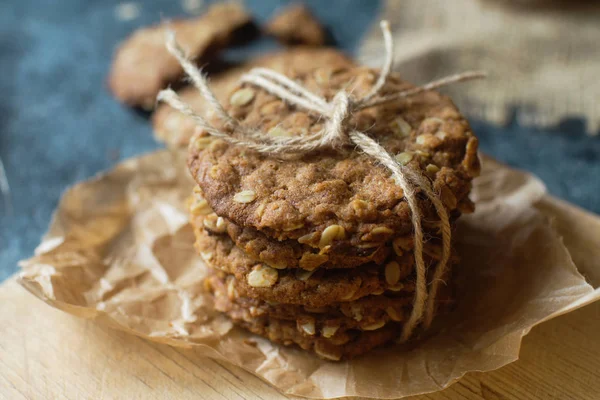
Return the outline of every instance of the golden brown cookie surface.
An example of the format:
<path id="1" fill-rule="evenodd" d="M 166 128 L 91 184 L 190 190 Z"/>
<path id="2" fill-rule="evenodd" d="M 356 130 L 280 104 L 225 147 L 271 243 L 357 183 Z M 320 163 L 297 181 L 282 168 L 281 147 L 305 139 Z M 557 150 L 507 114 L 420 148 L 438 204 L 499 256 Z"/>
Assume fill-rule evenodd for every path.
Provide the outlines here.
<path id="1" fill-rule="evenodd" d="M 200 134 L 190 143 L 189 168 L 212 209 L 219 215 L 242 227 L 251 227 L 276 240 L 310 238 L 310 244 L 322 247 L 336 240 L 349 240 L 355 246 L 390 242 L 393 237 L 408 234 L 412 231 L 410 211 L 402 190 L 391 178 L 389 171 L 364 154 L 348 147 L 338 151 L 322 151 L 284 160 L 204 137 Z M 468 196 L 471 179 L 478 174 L 477 142 L 468 124 L 449 99 L 435 92 L 425 93 L 383 106 L 360 111 L 351 117 L 350 125 L 369 134 L 402 163 L 417 170 L 430 179 L 450 213 L 456 215 L 473 208 Z M 263 91 L 249 85 L 243 85 L 232 94 L 226 107 L 231 115 L 241 121 L 243 125 L 255 128 L 267 135 L 300 136 L 323 129 L 323 118 L 290 105 Z M 342 88 L 360 98 L 369 90 L 377 77 L 373 71 L 363 68 L 323 68 L 296 78 L 310 90 L 330 100 Z M 412 87 L 392 76 L 384 88 L 383 94 Z M 427 201 L 420 201 L 426 219 L 437 219 Z"/>

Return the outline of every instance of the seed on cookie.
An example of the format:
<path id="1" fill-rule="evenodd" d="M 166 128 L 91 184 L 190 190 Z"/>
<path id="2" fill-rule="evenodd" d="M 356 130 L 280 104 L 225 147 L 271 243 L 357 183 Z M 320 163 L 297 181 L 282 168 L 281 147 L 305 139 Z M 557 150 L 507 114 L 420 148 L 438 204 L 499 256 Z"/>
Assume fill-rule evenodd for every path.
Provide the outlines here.
<path id="1" fill-rule="evenodd" d="M 430 118 L 426 118 L 421 122 L 420 129 L 421 131 L 426 132 L 436 132 L 439 128 L 444 122 L 442 119 L 435 117 L 428 117 Z"/>
<path id="2" fill-rule="evenodd" d="M 451 189 L 445 185 L 443 186 L 442 186 L 440 191 L 441 197 L 443 203 L 448 209 L 452 210 L 456 208 L 457 204 L 457 200 Z"/>
<path id="3" fill-rule="evenodd" d="M 435 133 L 435 135 L 436 137 L 442 140 L 443 140 L 449 135 L 445 132 L 443 131 L 439 131 Z"/>
<path id="4" fill-rule="evenodd" d="M 384 320 L 373 323 L 367 324 L 361 326 L 361 329 L 367 331 L 371 331 L 379 329 L 385 326 L 386 322 Z"/>
<path id="5" fill-rule="evenodd" d="M 300 320 L 298 321 L 298 325 L 301 331 L 302 331 L 309 335 L 315 335 L 316 332 L 314 320 L 308 319 L 306 320 Z"/>
<path id="6" fill-rule="evenodd" d="M 246 88 L 242 88 L 233 93 L 230 98 L 230 104 L 239 107 L 244 106 L 250 103 L 254 99 L 255 95 L 254 89 Z"/>
<path id="7" fill-rule="evenodd" d="M 319 243 L 319 247 L 324 247 L 331 244 L 336 239 L 340 240 L 345 238 L 345 230 L 342 226 L 338 225 L 330 225 L 322 232 L 321 237 Z"/>
<path id="8" fill-rule="evenodd" d="M 301 244 L 310 244 L 316 238 L 317 234 L 318 233 L 314 232 L 300 237 L 296 240 Z"/>
<path id="9" fill-rule="evenodd" d="M 400 153 L 395 156 L 396 161 L 402 165 L 407 165 L 413 159 L 414 155 L 414 153 L 410 152 L 404 152 Z"/>
<path id="10" fill-rule="evenodd" d="M 371 233 L 374 234 L 391 234 L 395 232 L 391 229 L 387 227 L 383 226 L 378 226 L 371 230 Z"/>
<path id="11" fill-rule="evenodd" d="M 430 148 L 435 148 L 441 144 L 441 140 L 437 137 L 430 133 L 426 133 L 419 135 L 416 139 L 416 143 L 425 147 Z"/>
<path id="12" fill-rule="evenodd" d="M 279 137 L 287 137 L 291 136 L 291 133 L 288 131 L 279 126 L 275 126 L 268 131 L 268 133 L 270 136 Z"/>
<path id="13" fill-rule="evenodd" d="M 391 125 L 391 127 L 395 134 L 396 134 L 401 137 L 407 137 L 410 135 L 412 128 L 408 122 L 401 117 L 397 117 Z"/>
<path id="14" fill-rule="evenodd" d="M 211 261 L 213 257 L 213 253 L 209 252 L 200 252 L 200 255 L 202 259 L 206 262 L 210 262 Z"/>
<path id="15" fill-rule="evenodd" d="M 234 300 L 234 299 L 238 298 L 239 295 L 234 285 L 234 281 L 233 279 L 229 279 L 227 283 L 227 295 L 230 300 Z"/>
<path id="16" fill-rule="evenodd" d="M 214 138 L 211 136 L 206 136 L 202 137 L 197 137 L 193 142 L 192 144 L 196 150 L 203 150 L 206 148 L 213 142 Z"/>
<path id="17" fill-rule="evenodd" d="M 226 230 L 226 225 L 224 219 L 213 213 L 208 215 L 204 218 L 203 223 L 204 227 L 208 230 L 215 233 L 224 233 Z"/>
<path id="18" fill-rule="evenodd" d="M 256 198 L 256 193 L 252 190 L 244 190 L 240 192 L 239 192 L 234 195 L 233 199 L 235 202 L 244 204 L 253 202 Z"/>
<path id="19" fill-rule="evenodd" d="M 385 272 L 385 276 L 386 282 L 390 285 L 396 285 L 400 279 L 400 268 L 399 264 L 395 261 L 393 261 L 387 264 L 386 263 Z"/>
<path id="20" fill-rule="evenodd" d="M 307 252 L 303 254 L 303 255 L 299 262 L 299 266 L 303 269 L 308 270 L 313 270 L 325 263 L 329 260 L 329 256 L 322 254 L 316 254 Z"/>
<path id="21" fill-rule="evenodd" d="M 298 223 L 291 224 L 283 228 L 284 233 L 285 232 L 288 232 L 303 228 L 304 227 L 304 223 L 300 222 Z"/>
<path id="22" fill-rule="evenodd" d="M 295 273 L 296 278 L 301 281 L 307 281 L 312 275 L 315 271 L 313 270 L 307 270 L 298 269 Z"/>
<path id="23" fill-rule="evenodd" d="M 202 191 L 200 187 L 196 185 L 193 189 L 193 194 L 198 200 L 202 200 L 203 199 L 203 195 Z"/>
<path id="24" fill-rule="evenodd" d="M 426 159 L 431 157 L 431 154 L 428 152 L 421 150 L 415 150 L 415 154 L 421 158 Z"/>
<path id="25" fill-rule="evenodd" d="M 356 293 L 358 289 L 359 288 L 356 288 L 354 289 L 343 296 L 342 295 L 341 300 L 346 301 L 348 301 L 352 299 Z"/>
<path id="26" fill-rule="evenodd" d="M 324 86 L 328 84 L 329 84 L 330 79 L 331 75 L 331 69 L 327 68 L 320 68 L 315 71 L 314 78 L 315 76 L 315 80 L 320 86 Z"/>
<path id="27" fill-rule="evenodd" d="M 285 108 L 285 107 L 284 103 L 278 100 L 277 100 L 264 104 L 260 109 L 260 114 L 264 116 L 265 115 L 270 115 L 277 114 Z"/>
<path id="28" fill-rule="evenodd" d="M 426 167 L 426 172 L 430 174 L 434 174 L 438 172 L 440 168 L 433 164 L 428 164 Z"/>
<path id="29" fill-rule="evenodd" d="M 194 215 L 207 215 L 212 213 L 213 211 L 206 200 L 202 199 L 203 200 L 194 199 L 190 207 L 190 212 Z"/>
<path id="30" fill-rule="evenodd" d="M 249 309 L 250 314 L 252 317 L 256 317 L 261 315 L 264 314 L 264 311 L 261 310 L 254 306 L 250 306 Z"/>
<path id="31" fill-rule="evenodd" d="M 356 212 L 360 212 L 366 210 L 368 207 L 368 202 L 364 201 L 366 200 L 359 199 L 355 199 L 351 201 L 351 206 Z"/>
<path id="32" fill-rule="evenodd" d="M 373 248 L 377 247 L 381 245 L 381 243 L 375 242 L 365 242 L 367 243 L 362 243 L 356 246 L 357 247 L 361 249 L 366 249 Z"/>
<path id="33" fill-rule="evenodd" d="M 397 283 L 399 284 L 388 286 L 387 289 L 394 292 L 396 292 L 401 291 L 404 287 L 405 286 L 401 283 Z"/>
<path id="34" fill-rule="evenodd" d="M 345 334 L 339 334 L 341 335 L 336 335 L 330 338 L 330 342 L 335 345 L 343 345 L 347 343 L 351 340 L 351 337 L 349 335 Z"/>
<path id="35" fill-rule="evenodd" d="M 352 319 L 353 317 L 356 321 L 360 322 L 363 318 L 362 308 L 357 305 L 353 304 L 351 307 Z"/>
<path id="36" fill-rule="evenodd" d="M 261 204 L 257 206 L 254 213 L 259 219 L 263 216 L 266 206 L 266 204 L 265 203 L 261 203 Z"/>
<path id="37" fill-rule="evenodd" d="M 334 336 L 338 330 L 340 326 L 339 325 L 336 325 L 332 326 L 324 326 L 322 329 L 322 336 L 326 338 L 330 338 Z"/>
<path id="38" fill-rule="evenodd" d="M 280 270 L 283 270 L 287 268 L 287 264 L 283 263 L 277 263 L 272 262 L 268 263 L 268 265 L 273 268 Z"/>
<path id="39" fill-rule="evenodd" d="M 276 269 L 270 267 L 263 264 L 260 264 L 253 267 L 251 272 L 248 274 L 247 279 L 248 284 L 253 287 L 272 287 L 277 282 L 278 278 L 278 273 Z"/>
<path id="40" fill-rule="evenodd" d="M 215 165 L 211 167 L 209 173 L 211 178 L 213 179 L 217 179 L 219 175 L 219 167 Z"/>
<path id="41" fill-rule="evenodd" d="M 432 123 L 443 124 L 444 122 L 444 120 L 438 117 L 429 117 L 425 119 L 424 119 L 422 123 Z"/>
<path id="42" fill-rule="evenodd" d="M 327 347 L 324 343 L 318 342 L 316 343 L 315 344 L 314 349 L 315 353 L 323 358 L 334 361 L 339 361 L 341 358 L 341 350 L 337 349 L 331 349 Z"/>
<path id="43" fill-rule="evenodd" d="M 392 321 L 398 322 L 403 320 L 403 316 L 402 313 L 400 313 L 394 308 L 390 306 L 386 308 L 386 312 Z"/>
<path id="44" fill-rule="evenodd" d="M 404 236 L 393 239 L 392 246 L 396 255 L 401 256 L 403 255 L 405 250 L 406 251 L 411 250 L 413 245 L 413 240 L 412 236 Z"/>

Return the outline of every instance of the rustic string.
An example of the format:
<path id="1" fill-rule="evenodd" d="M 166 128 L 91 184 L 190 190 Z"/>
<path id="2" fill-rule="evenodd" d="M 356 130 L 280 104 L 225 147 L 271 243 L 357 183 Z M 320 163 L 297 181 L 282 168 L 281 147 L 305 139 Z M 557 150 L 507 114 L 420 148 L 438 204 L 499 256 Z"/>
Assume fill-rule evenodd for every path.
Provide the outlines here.
<path id="1" fill-rule="evenodd" d="M 382 146 L 364 133 L 348 128 L 347 123 L 353 113 L 359 110 L 391 102 L 454 83 L 484 77 L 482 72 L 468 72 L 451 76 L 418 87 L 379 97 L 379 92 L 385 84 L 393 66 L 393 48 L 392 37 L 387 21 L 382 21 L 381 25 L 386 52 L 386 56 L 377 81 L 366 96 L 356 100 L 344 91 L 338 92 L 330 102 L 308 90 L 286 76 L 269 69 L 257 68 L 242 76 L 241 82 L 257 86 L 289 103 L 313 112 L 327 119 L 325 127 L 317 133 L 293 138 L 269 136 L 243 126 L 226 112 L 208 86 L 207 80 L 179 47 L 172 32 L 167 36 L 167 48 L 178 60 L 196 87 L 207 101 L 217 117 L 223 121 L 228 131 L 217 129 L 203 117 L 197 114 L 171 89 L 162 90 L 156 99 L 167 103 L 175 109 L 190 117 L 208 134 L 234 145 L 242 146 L 268 155 L 305 154 L 322 149 L 337 149 L 344 145 L 353 145 L 376 160 L 390 171 L 394 180 L 401 188 L 411 211 L 411 220 L 414 232 L 414 250 L 416 277 L 416 286 L 412 312 L 403 327 L 400 340 L 406 341 L 423 318 L 426 326 L 430 325 L 435 309 L 435 297 L 447 267 L 451 249 L 451 229 L 448 214 L 438 195 L 432 189 L 430 181 L 417 171 L 396 161 Z M 423 259 L 423 233 L 417 195 L 418 190 L 422 191 L 433 204 L 441 222 L 442 244 L 442 256 L 436 266 L 428 296 L 427 269 Z"/>

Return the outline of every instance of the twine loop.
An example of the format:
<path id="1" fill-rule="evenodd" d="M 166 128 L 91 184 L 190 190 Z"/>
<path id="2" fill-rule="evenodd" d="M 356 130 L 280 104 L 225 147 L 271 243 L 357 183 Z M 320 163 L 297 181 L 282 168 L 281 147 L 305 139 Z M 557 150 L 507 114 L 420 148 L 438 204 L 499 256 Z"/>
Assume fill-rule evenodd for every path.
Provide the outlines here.
<path id="1" fill-rule="evenodd" d="M 430 326 L 435 309 L 435 298 L 449 261 L 451 249 L 451 228 L 448 214 L 438 195 L 434 191 L 428 178 L 412 168 L 399 164 L 385 149 L 369 136 L 352 128 L 349 123 L 351 116 L 357 111 L 391 102 L 454 83 L 485 77 L 483 72 L 468 72 L 451 76 L 417 87 L 383 96 L 379 94 L 393 68 L 393 43 L 388 21 L 382 21 L 381 25 L 386 53 L 384 62 L 377 80 L 365 97 L 356 99 L 343 90 L 337 93 L 330 102 L 315 94 L 286 76 L 266 68 L 255 68 L 242 76 L 240 81 L 260 88 L 291 104 L 317 114 L 328 121 L 321 131 L 298 137 L 273 137 L 241 125 L 227 113 L 208 86 L 207 80 L 187 57 L 176 41 L 173 33 L 169 32 L 167 39 L 167 50 L 176 57 L 191 80 L 216 115 L 231 132 L 223 132 L 196 113 L 172 89 L 165 89 L 158 94 L 157 100 L 166 102 L 175 109 L 190 117 L 208 134 L 234 145 L 242 146 L 269 155 L 304 154 L 323 149 L 337 149 L 346 145 L 353 145 L 387 168 L 395 182 L 402 190 L 411 211 L 411 221 L 413 226 L 416 285 L 413 307 L 410 317 L 403 325 L 400 341 L 406 341 L 423 318 L 424 327 Z M 432 281 L 427 283 L 427 269 L 423 259 L 423 247 L 424 243 L 420 211 L 417 196 L 418 191 L 423 192 L 434 206 L 441 222 L 442 244 L 442 257 L 435 267 Z"/>

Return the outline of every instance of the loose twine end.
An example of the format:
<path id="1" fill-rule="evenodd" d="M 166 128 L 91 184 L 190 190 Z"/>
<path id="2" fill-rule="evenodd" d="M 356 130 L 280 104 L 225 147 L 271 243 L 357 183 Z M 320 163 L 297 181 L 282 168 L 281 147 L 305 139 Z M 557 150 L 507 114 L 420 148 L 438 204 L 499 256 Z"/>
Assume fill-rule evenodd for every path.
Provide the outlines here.
<path id="1" fill-rule="evenodd" d="M 165 89 L 158 94 L 157 99 L 190 117 L 208 134 L 232 144 L 252 149 L 261 153 L 275 156 L 285 154 L 304 154 L 323 149 L 336 149 L 349 143 L 373 158 L 388 169 L 395 181 L 402 189 L 411 211 L 411 221 L 413 226 L 416 287 L 411 315 L 403 326 L 399 341 L 407 341 L 421 320 L 425 328 L 429 327 L 435 312 L 435 301 L 442 278 L 446 272 L 451 250 L 451 228 L 448 214 L 442 202 L 433 189 L 429 180 L 418 171 L 400 164 L 376 141 L 364 133 L 352 129 L 347 125 L 351 115 L 360 110 L 392 102 L 455 83 L 484 78 L 486 74 L 481 71 L 471 71 L 449 76 L 420 86 L 383 96 L 379 94 L 393 68 L 394 51 L 392 35 L 388 21 L 380 21 L 386 54 L 378 79 L 367 95 L 359 99 L 352 98 L 348 93 L 341 91 L 336 94 L 331 102 L 309 90 L 286 76 L 266 68 L 255 68 L 243 75 L 240 81 L 260 88 L 289 103 L 313 112 L 325 118 L 327 122 L 320 132 L 295 138 L 273 137 L 243 126 L 228 114 L 208 86 L 207 80 L 187 57 L 177 42 L 173 31 L 167 31 L 166 45 L 169 52 L 176 58 L 215 114 L 229 130 L 225 131 L 218 129 L 201 116 L 196 113 L 172 89 Z M 424 236 L 421 224 L 422 217 L 417 197 L 418 188 L 422 191 L 432 203 L 441 221 L 442 243 L 442 257 L 436 265 L 431 283 L 427 282 L 427 269 L 423 259 Z"/>

